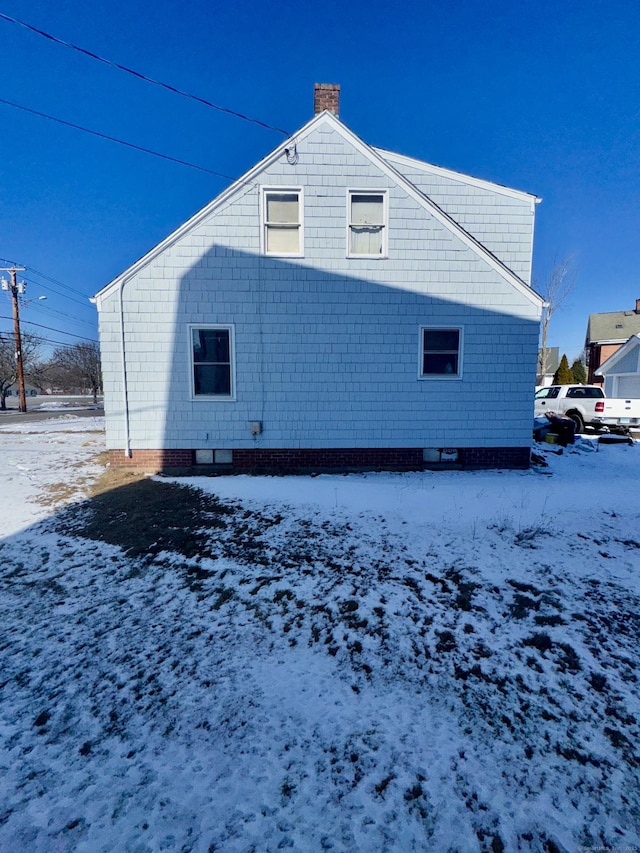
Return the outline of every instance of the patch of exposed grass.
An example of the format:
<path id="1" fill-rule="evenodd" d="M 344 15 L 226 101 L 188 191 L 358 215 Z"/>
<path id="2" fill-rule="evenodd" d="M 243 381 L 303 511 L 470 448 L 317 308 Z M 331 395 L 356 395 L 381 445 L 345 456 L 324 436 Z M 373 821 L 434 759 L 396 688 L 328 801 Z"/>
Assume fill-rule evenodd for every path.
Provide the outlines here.
<path id="1" fill-rule="evenodd" d="M 80 536 L 118 546 L 131 556 L 155 555 L 163 551 L 176 552 L 189 558 L 209 553 L 207 528 L 224 527 L 226 518 L 235 512 L 234 508 L 221 503 L 215 497 L 181 485 L 149 479 L 130 472 L 124 474 L 110 473 L 97 482 L 93 497 L 78 508 L 69 509 L 60 516 L 61 526 Z M 114 482 L 123 483 L 114 488 Z"/>

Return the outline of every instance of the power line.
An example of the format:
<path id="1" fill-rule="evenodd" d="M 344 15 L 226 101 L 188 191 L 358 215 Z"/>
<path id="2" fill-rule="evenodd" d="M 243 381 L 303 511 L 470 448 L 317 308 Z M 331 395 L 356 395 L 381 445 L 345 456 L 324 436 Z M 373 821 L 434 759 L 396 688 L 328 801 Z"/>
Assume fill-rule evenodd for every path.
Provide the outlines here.
<path id="1" fill-rule="evenodd" d="M 16 262 L 0 258 L 0 263 L 5 263 L 10 266 L 17 267 L 24 267 L 25 270 L 51 283 L 82 298 L 79 299 L 64 293 L 60 293 L 51 287 L 34 280 L 30 277 L 24 276 L 25 280 L 33 286 L 54 294 L 62 299 L 66 299 L 87 308 L 89 307 L 89 297 L 81 291 L 66 284 L 25 264 L 19 264 Z M 33 305 L 34 306 L 69 319 L 67 315 L 64 315 L 48 306 Z M 95 325 L 88 321 L 74 318 L 73 322 L 81 323 L 85 325 Z"/>
<path id="2" fill-rule="evenodd" d="M 0 12 L 0 18 L 24 28 L 53 42 L 76 51 L 92 59 L 122 71 L 148 83 L 158 86 L 173 93 L 187 98 L 224 113 L 235 117 L 247 122 L 255 124 L 269 130 L 289 136 L 289 132 L 238 112 L 215 104 L 208 100 L 179 89 L 171 85 L 150 77 L 111 60 L 102 57 L 88 50 L 54 36 L 31 25 Z"/>
<path id="3" fill-rule="evenodd" d="M 42 342 L 45 344 L 52 344 L 56 346 L 61 349 L 74 349 L 79 344 L 73 344 L 71 343 L 58 341 L 50 338 L 42 338 Z M 99 341 L 92 341 L 90 342 L 99 346 Z"/>
<path id="4" fill-rule="evenodd" d="M 84 293 L 70 286 L 58 281 L 23 264 L 18 264 L 15 262 L 0 258 L 0 263 L 5 263 L 11 266 L 19 266 L 42 278 L 55 284 L 58 286 L 78 295 L 81 299 L 74 298 L 63 293 L 59 293 L 53 288 L 32 279 L 26 276 L 24 277 L 26 281 L 36 287 L 53 293 L 63 299 L 67 299 L 88 308 L 87 303 L 90 299 Z"/>
<path id="5" fill-rule="evenodd" d="M 23 264 L 28 271 L 46 280 L 80 296 L 85 300 L 89 298 L 83 292 L 49 276 L 36 270 L 32 267 Z"/>
<path id="6" fill-rule="evenodd" d="M 25 264 L 18 264 L 15 262 L 0 258 L 0 262 L 13 266 L 19 266 L 24 267 L 26 271 L 56 285 L 61 288 L 79 296 L 80 300 L 64 294 L 56 294 L 61 297 L 78 303 L 86 307 L 90 298 L 84 293 L 76 288 L 64 283 Z M 35 286 L 49 291 L 53 293 L 57 293 L 54 289 L 25 276 L 27 281 Z"/>
<path id="7" fill-rule="evenodd" d="M 152 150 L 81 126 L 36 110 L 32 109 L 8 100 L 0 98 L 1 103 L 60 124 L 86 133 L 133 149 L 145 153 L 158 157 L 171 162 L 204 172 L 224 179 L 233 181 L 234 179 L 227 175 Z"/>
<path id="8" fill-rule="evenodd" d="M 77 345 L 66 342 L 59 341 L 49 338 L 44 337 L 40 339 L 43 344 L 52 344 L 64 349 L 72 349 Z M 7 332 L 0 332 L 0 343 L 10 343 L 14 346 L 14 339 L 12 334 Z"/>
<path id="9" fill-rule="evenodd" d="M 97 325 L 97 321 L 93 322 L 74 317 L 52 308 L 44 302 L 35 301 L 31 304 L 30 309 L 31 311 L 35 310 L 45 315 L 54 315 L 61 318 L 71 324 L 77 324 L 86 326 L 94 330 Z"/>
<path id="10" fill-rule="evenodd" d="M 88 309 L 89 298 L 85 296 L 83 300 L 63 293 L 60 293 L 53 288 L 43 284 L 38 281 L 33 281 L 30 277 L 25 277 L 25 280 L 34 287 L 44 290 L 54 294 L 60 298 L 71 301 Z"/>
<path id="11" fill-rule="evenodd" d="M 94 343 L 98 343 L 95 339 L 67 332 L 62 330 L 36 323 L 35 322 L 22 320 L 22 324 L 34 326 L 71 337 L 76 338 Z M 0 319 L 11 320 L 12 318 L 4 315 L 0 315 Z"/>

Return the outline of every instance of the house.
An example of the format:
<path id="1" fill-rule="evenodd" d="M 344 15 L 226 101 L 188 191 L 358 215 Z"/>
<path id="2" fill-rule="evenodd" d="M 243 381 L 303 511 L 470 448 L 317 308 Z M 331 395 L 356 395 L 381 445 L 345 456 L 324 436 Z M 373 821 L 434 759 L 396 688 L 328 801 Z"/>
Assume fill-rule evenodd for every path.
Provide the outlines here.
<path id="1" fill-rule="evenodd" d="M 14 383 L 9 386 L 6 392 L 6 397 L 13 397 L 11 396 L 19 397 L 20 392 L 18 383 Z M 25 395 L 32 397 L 37 396 L 39 393 L 38 389 L 34 386 L 30 384 L 25 382 Z"/>
<path id="2" fill-rule="evenodd" d="M 596 369 L 596 376 L 604 378 L 604 389 L 606 396 L 614 398 L 640 398 L 640 333 L 631 336 L 620 348 Z"/>
<path id="3" fill-rule="evenodd" d="M 593 384 L 602 384 L 602 376 L 599 372 L 600 367 L 629 340 L 631 336 L 640 333 L 640 299 L 637 298 L 634 310 L 592 314 L 589 317 L 585 342 L 585 348 L 588 372 L 588 383 Z"/>
<path id="4" fill-rule="evenodd" d="M 536 387 L 544 387 L 553 384 L 553 378 L 558 368 L 560 360 L 558 347 L 549 347 L 538 349 L 538 358 L 536 380 Z"/>
<path id="5" fill-rule="evenodd" d="M 204 208 L 97 294 L 108 447 L 112 464 L 159 470 L 280 470 L 366 468 L 413 469 L 450 460 L 464 466 L 526 467 L 529 463 L 532 426 L 532 390 L 535 378 L 542 299 L 530 287 L 535 196 L 367 145 L 338 119 L 339 86 L 317 84 L 315 117 Z"/>

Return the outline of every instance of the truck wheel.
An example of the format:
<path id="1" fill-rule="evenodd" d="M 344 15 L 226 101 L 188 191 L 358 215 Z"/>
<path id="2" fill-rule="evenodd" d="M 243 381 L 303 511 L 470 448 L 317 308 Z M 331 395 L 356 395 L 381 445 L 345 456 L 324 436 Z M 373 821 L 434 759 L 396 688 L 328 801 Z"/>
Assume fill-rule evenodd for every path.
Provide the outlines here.
<path id="1" fill-rule="evenodd" d="M 567 414 L 573 421 L 575 425 L 575 434 L 584 433 L 585 429 L 585 425 L 581 415 L 577 412 L 572 412 Z"/>

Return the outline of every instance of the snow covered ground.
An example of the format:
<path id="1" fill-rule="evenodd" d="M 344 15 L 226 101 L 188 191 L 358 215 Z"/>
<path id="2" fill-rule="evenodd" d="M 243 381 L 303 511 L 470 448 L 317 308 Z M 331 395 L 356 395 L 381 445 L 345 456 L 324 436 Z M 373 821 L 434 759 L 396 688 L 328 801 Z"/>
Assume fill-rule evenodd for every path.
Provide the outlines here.
<path id="1" fill-rule="evenodd" d="M 59 418 L 20 425 L 13 423 L 4 426 L 0 419 L 0 451 L 3 462 L 2 479 L 2 512 L 0 516 L 0 536 L 4 537 L 51 515 L 51 507 L 57 500 L 80 499 L 85 495 L 85 486 L 100 475 L 104 468 L 95 457 L 104 449 L 104 417 L 79 418 L 70 414 Z"/>
<path id="2" fill-rule="evenodd" d="M 640 635 L 640 446 L 599 446 L 587 440 L 529 472 L 437 472 L 305 477 L 225 477 L 133 482 L 86 502 L 83 495 L 102 470 L 100 418 L 67 419 L 0 428 L 4 493 L 0 527 L 0 852 L 24 853 L 193 851 L 199 853 L 261 851 L 555 851 L 640 850 L 639 641 Z"/>

